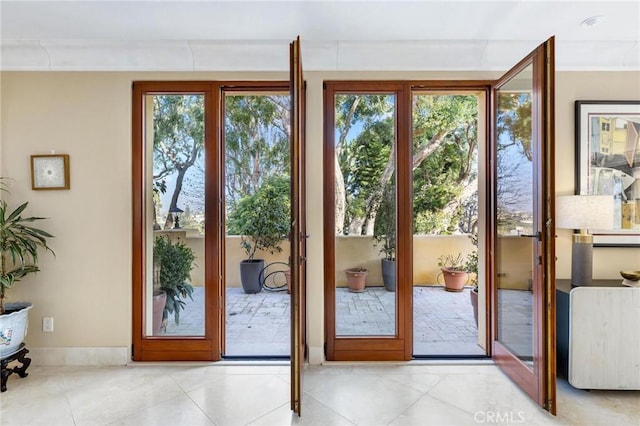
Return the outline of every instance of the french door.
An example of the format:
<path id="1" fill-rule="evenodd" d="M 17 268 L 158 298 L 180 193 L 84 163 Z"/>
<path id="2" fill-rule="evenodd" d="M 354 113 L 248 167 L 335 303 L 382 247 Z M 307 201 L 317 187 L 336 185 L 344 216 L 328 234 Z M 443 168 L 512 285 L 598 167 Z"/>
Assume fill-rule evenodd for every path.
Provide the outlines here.
<path id="1" fill-rule="evenodd" d="M 220 258 L 217 254 L 203 256 L 196 266 L 195 258 L 200 253 L 216 253 L 223 239 L 221 234 L 218 178 L 209 179 L 219 168 L 219 154 L 213 130 L 214 106 L 218 101 L 217 92 L 210 82 L 135 82 L 133 86 L 132 113 L 132 212 L 133 236 L 132 240 L 133 310 L 132 331 L 133 335 L 132 358 L 136 361 L 161 361 L 184 360 L 212 361 L 220 358 L 220 320 L 216 308 L 219 304 Z M 195 321 L 187 321 L 184 300 L 189 300 Z M 183 189 L 187 179 L 192 182 L 190 194 L 186 195 Z M 195 211 L 202 212 L 202 223 L 195 219 Z M 193 221 L 191 228 L 184 225 L 186 220 Z"/>
<path id="2" fill-rule="evenodd" d="M 489 223 L 489 266 L 491 287 L 492 337 L 492 357 L 508 376 L 544 408 L 554 414 L 556 410 L 555 391 L 555 266 L 554 185 L 554 39 L 551 38 L 533 51 L 493 85 L 491 97 L 492 116 L 491 131 L 492 135 L 491 200 Z"/>
<path id="3" fill-rule="evenodd" d="M 303 367 L 306 351 L 306 241 L 308 237 L 306 233 L 306 188 L 305 167 L 306 163 L 305 148 L 305 102 L 300 43 L 300 36 L 290 44 L 290 85 L 292 109 L 291 120 L 291 147 L 290 151 L 291 167 L 291 219 L 290 248 L 291 258 L 290 265 L 292 282 L 291 297 L 291 410 L 301 416 Z"/>
<path id="4" fill-rule="evenodd" d="M 235 124 L 234 117 L 242 119 L 256 102 L 271 108 L 276 101 L 286 122 L 274 139 L 285 145 L 284 154 L 272 161 L 288 172 L 290 159 L 289 138 L 289 81 L 229 81 L 225 82 L 135 82 L 133 93 L 133 320 L 132 358 L 137 361 L 200 360 L 214 361 L 230 354 L 239 346 L 235 341 L 227 342 L 225 338 L 225 298 L 228 286 L 239 287 L 238 264 L 242 258 L 240 244 L 226 244 L 238 237 L 226 235 L 225 219 L 229 208 L 228 199 L 237 200 L 226 192 L 235 181 L 226 167 L 228 163 L 239 163 L 234 156 L 238 148 L 226 133 Z M 165 293 L 165 308 L 155 308 L 155 293 Z M 237 114 L 230 118 L 227 110 L 231 105 Z M 296 221 L 299 231 L 304 233 L 304 222 Z M 301 180 L 301 167 L 296 167 L 297 179 Z M 296 157 L 305 153 L 299 150 L 292 154 Z M 236 173 L 246 177 L 245 168 Z M 285 341 L 284 346 L 288 355 L 290 346 Z M 296 258 L 305 257 L 303 248 Z M 297 204 L 302 197 L 298 195 L 293 199 Z M 305 210 L 296 209 L 297 215 Z M 161 314 L 156 321 L 155 312 Z M 244 144 L 239 149 L 248 150 Z"/>
<path id="5" fill-rule="evenodd" d="M 301 410 L 302 374 L 306 342 L 306 217 L 304 118 L 304 88 L 299 38 L 291 44 L 291 82 L 135 82 L 133 86 L 132 115 L 132 157 L 133 285 L 132 358 L 136 361 L 171 361 L 182 360 L 217 361 L 225 352 L 224 296 L 225 292 L 225 239 L 223 222 L 225 217 L 225 152 L 224 115 L 225 97 L 290 91 L 292 107 L 289 157 L 291 168 L 291 208 L 290 261 L 292 282 L 291 297 L 291 408 L 299 415 Z M 180 283 L 166 299 L 178 303 L 173 305 L 170 319 L 163 308 L 154 308 L 155 294 L 160 286 L 168 287 L 169 276 L 181 271 Z M 185 311 L 179 300 L 190 304 L 190 313 L 195 312 L 196 321 L 185 321 Z"/>

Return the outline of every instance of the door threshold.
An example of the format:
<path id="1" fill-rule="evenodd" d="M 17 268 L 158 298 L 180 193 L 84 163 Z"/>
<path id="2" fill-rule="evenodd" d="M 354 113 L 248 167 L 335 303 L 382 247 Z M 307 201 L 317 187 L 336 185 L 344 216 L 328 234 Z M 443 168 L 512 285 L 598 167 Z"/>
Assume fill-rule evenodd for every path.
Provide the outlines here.
<path id="1" fill-rule="evenodd" d="M 432 365 L 440 366 L 445 365 L 495 365 L 495 362 L 490 358 L 484 357 L 482 358 L 450 358 L 446 359 L 442 358 L 424 359 L 414 359 L 407 361 L 325 361 L 320 365 L 327 366 L 340 366 L 351 365 L 355 366 L 359 365 L 374 366 L 397 366 Z"/>

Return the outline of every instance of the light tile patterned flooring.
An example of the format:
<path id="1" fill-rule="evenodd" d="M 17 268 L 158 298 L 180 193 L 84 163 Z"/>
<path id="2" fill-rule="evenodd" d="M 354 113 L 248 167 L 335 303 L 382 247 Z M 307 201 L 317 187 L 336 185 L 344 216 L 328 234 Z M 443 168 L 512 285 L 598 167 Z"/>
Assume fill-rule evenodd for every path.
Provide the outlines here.
<path id="1" fill-rule="evenodd" d="M 140 426 L 163 425 L 167 426 L 300 425 L 332 426 L 337 425 L 488 425 L 493 424 L 611 426 L 637 426 L 640 418 L 640 391 L 585 391 L 574 389 L 562 380 L 558 381 L 558 416 L 554 417 L 540 409 L 494 365 L 445 364 L 425 365 L 415 362 L 400 364 L 336 364 L 304 368 L 302 418 L 290 413 L 289 366 L 284 363 L 268 365 L 243 365 L 237 361 L 214 365 L 209 363 L 161 365 L 149 364 L 115 367 L 30 367 L 28 378 L 9 377 L 7 392 L 0 394 L 0 425 L 45 426 Z"/>

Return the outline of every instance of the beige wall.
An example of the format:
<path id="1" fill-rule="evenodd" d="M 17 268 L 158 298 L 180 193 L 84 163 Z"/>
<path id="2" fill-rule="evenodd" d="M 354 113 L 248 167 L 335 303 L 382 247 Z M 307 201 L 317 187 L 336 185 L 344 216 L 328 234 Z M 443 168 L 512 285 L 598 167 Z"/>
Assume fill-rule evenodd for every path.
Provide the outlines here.
<path id="1" fill-rule="evenodd" d="M 88 72 L 6 72 L 1 74 L 1 110 L 0 169 L 3 175 L 12 177 L 12 200 L 29 200 L 31 214 L 50 217 L 45 227 L 57 236 L 51 242 L 57 254 L 55 261 L 49 254 L 42 257 L 41 273 L 27 278 L 8 294 L 12 300 L 28 300 L 35 303 L 27 342 L 34 347 L 129 347 L 131 342 L 131 84 L 133 80 L 186 79 L 288 79 L 287 73 L 136 73 Z M 322 162 L 322 80 L 327 79 L 483 79 L 497 77 L 497 73 L 361 73 L 307 72 L 308 213 L 309 233 L 308 291 L 309 345 L 319 351 L 323 344 Z M 557 194 L 572 194 L 574 170 L 573 101 L 577 99 L 640 99 L 640 73 L 557 73 L 556 110 Z M 29 155 L 52 151 L 71 154 L 71 189 L 67 191 L 31 191 L 29 177 Z M 639 249 L 595 249 L 594 258 L 594 274 L 596 278 L 616 278 L 620 269 L 640 268 Z M 567 278 L 570 270 L 570 231 L 558 230 L 558 277 Z M 41 333 L 42 316 L 55 317 L 54 333 Z"/>

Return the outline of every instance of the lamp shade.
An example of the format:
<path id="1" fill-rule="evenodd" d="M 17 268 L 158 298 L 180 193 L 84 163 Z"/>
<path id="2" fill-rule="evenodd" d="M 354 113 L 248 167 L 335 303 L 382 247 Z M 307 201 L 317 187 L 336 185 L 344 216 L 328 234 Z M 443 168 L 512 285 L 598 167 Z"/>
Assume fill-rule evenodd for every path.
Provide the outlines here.
<path id="1" fill-rule="evenodd" d="M 588 229 L 612 229 L 614 224 L 613 222 L 614 202 L 612 195 L 569 195 L 556 197 L 556 227 L 560 228 L 585 230 Z"/>

